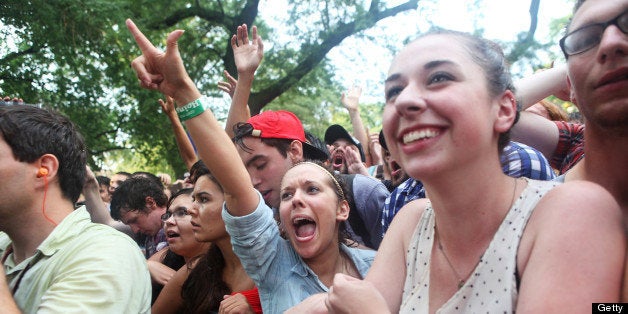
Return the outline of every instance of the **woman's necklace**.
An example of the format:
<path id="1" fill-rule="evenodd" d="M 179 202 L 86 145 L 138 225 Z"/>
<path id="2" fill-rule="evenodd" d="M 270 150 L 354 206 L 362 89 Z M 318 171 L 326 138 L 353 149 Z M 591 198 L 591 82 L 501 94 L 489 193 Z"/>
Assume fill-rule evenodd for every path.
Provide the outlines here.
<path id="1" fill-rule="evenodd" d="M 434 229 L 435 237 L 437 241 L 438 248 L 442 253 L 447 263 L 455 275 L 458 281 L 458 290 L 463 287 L 465 283 L 465 279 L 469 277 L 473 272 L 477 266 L 477 263 L 479 263 L 479 259 L 475 266 L 471 270 L 465 277 L 461 277 L 457 271 L 448 257 L 443 247 L 438 231 L 436 224 L 435 223 Z M 512 195 L 512 199 L 508 209 L 510 209 L 514 203 L 517 184 L 517 179 L 514 179 L 514 186 Z"/>

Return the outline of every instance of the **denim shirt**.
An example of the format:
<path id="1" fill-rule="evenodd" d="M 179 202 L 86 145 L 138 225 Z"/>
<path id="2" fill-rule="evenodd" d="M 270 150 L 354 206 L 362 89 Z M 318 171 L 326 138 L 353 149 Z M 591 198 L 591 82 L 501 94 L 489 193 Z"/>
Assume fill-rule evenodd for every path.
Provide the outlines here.
<path id="1" fill-rule="evenodd" d="M 264 313 L 282 313 L 286 310 L 296 305 L 311 295 L 328 291 L 327 287 L 319 280 L 317 275 L 312 271 L 296 252 L 289 241 L 281 237 L 271 208 L 266 205 L 260 194 L 260 201 L 255 211 L 248 215 L 239 217 L 230 215 L 223 203 L 222 216 L 231 239 L 234 251 L 239 258 L 246 271 L 255 282 L 258 288 Z M 351 258 L 361 276 L 365 276 L 373 261 L 376 253 L 375 251 L 351 248 L 341 243 L 341 251 Z"/>

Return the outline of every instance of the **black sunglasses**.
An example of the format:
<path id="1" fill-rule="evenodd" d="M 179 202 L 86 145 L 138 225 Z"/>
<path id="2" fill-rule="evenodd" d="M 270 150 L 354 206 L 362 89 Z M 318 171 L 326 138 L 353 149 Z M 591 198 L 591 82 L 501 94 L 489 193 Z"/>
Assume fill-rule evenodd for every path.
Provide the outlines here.
<path id="1" fill-rule="evenodd" d="M 582 53 L 591 49 L 599 44 L 602 38 L 604 32 L 609 25 L 616 25 L 625 35 L 628 31 L 628 9 L 616 17 L 609 21 L 601 23 L 595 23 L 584 26 L 569 33 L 560 40 L 560 46 L 566 58 L 570 56 Z"/>

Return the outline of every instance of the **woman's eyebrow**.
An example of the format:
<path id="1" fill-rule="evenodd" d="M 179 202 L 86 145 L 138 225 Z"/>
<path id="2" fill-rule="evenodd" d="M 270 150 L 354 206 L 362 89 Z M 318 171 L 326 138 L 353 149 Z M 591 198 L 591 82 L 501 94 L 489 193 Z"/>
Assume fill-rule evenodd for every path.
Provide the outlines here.
<path id="1" fill-rule="evenodd" d="M 426 70 L 430 70 L 438 67 L 444 65 L 455 65 L 455 63 L 449 60 L 435 60 L 427 63 L 422 67 Z M 387 83 L 398 79 L 401 77 L 401 73 L 394 73 L 385 79 L 384 83 Z"/>
<path id="2" fill-rule="evenodd" d="M 435 61 L 431 61 L 425 64 L 423 67 L 425 70 L 429 70 L 433 69 L 442 65 L 454 65 L 454 62 L 453 62 L 449 60 L 433 60 Z"/>
<path id="3" fill-rule="evenodd" d="M 385 83 L 396 80 L 397 79 L 401 76 L 399 73 L 396 73 L 391 75 L 384 81 Z"/>

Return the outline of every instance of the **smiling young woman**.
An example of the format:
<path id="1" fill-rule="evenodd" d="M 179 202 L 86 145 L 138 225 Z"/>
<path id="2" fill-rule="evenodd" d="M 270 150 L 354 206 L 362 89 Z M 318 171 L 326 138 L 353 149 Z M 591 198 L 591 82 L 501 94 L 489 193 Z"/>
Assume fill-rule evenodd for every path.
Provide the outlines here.
<path id="1" fill-rule="evenodd" d="M 584 303 L 619 299 L 625 244 L 618 205 L 602 187 L 589 182 L 559 183 L 507 177 L 500 169 L 499 153 L 517 116 L 513 85 L 501 49 L 494 43 L 464 33 L 445 31 L 437 31 L 422 36 L 410 43 L 394 58 L 385 84 L 384 135 L 391 154 L 411 177 L 422 181 L 429 198 L 408 203 L 395 218 L 386 234 L 371 270 L 363 281 L 337 275 L 329 296 L 308 300 L 309 306 L 315 302 L 336 312 L 352 313 L 421 312 L 566 312 L 591 311 Z"/>

